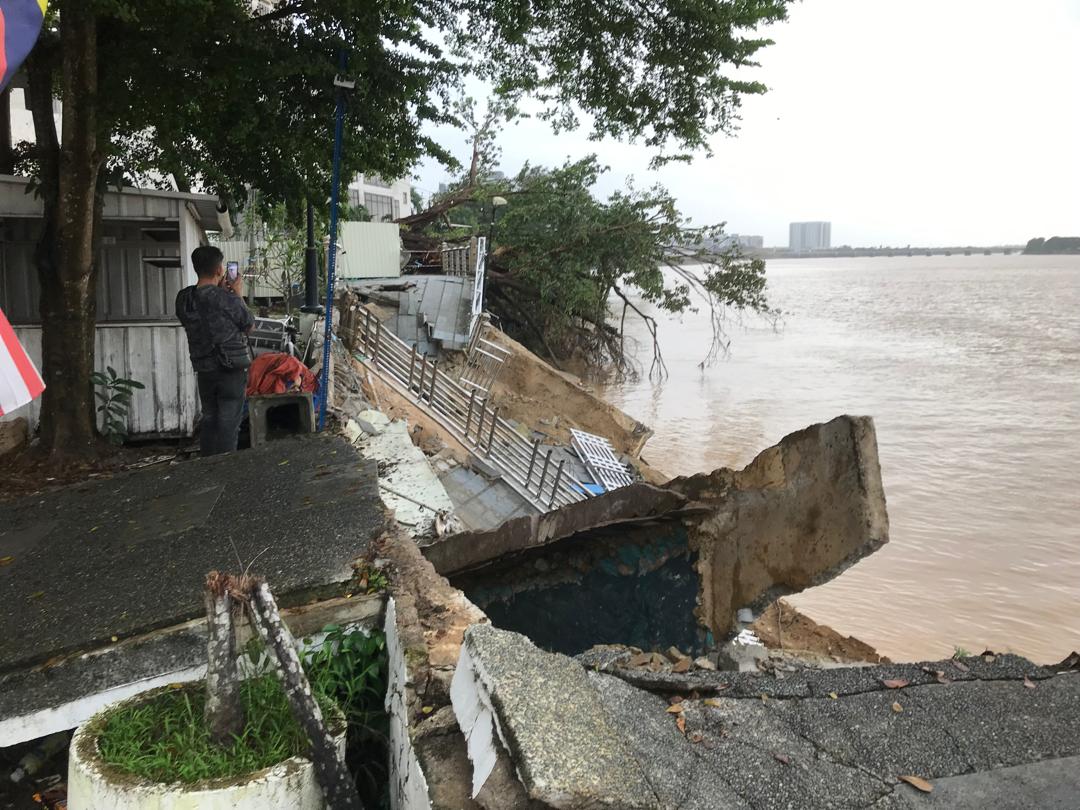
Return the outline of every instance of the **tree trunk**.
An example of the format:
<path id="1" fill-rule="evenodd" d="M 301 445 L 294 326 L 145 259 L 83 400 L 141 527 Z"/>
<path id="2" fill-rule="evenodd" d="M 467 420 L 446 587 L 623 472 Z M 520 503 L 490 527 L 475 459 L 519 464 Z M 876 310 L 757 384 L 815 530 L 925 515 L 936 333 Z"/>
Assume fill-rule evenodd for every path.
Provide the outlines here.
<path id="1" fill-rule="evenodd" d="M 89 378 L 94 368 L 96 289 L 95 224 L 99 218 L 101 197 L 98 186 L 102 158 L 98 148 L 97 95 L 97 35 L 95 14 L 80 2 L 65 2 L 60 20 L 62 130 L 59 153 L 52 169 L 42 172 L 45 226 L 36 254 L 41 285 L 42 363 L 46 388 L 42 398 L 41 439 L 47 452 L 81 454 L 91 450 L 96 440 L 93 391 Z M 44 99 L 34 99 L 35 130 L 38 130 L 38 109 Z"/>
<path id="2" fill-rule="evenodd" d="M 207 696 L 205 707 L 205 715 L 211 738 L 216 744 L 226 747 L 233 744 L 234 738 L 243 734 L 244 716 L 240 698 L 240 681 L 237 664 L 233 611 L 233 602 L 230 592 L 231 578 L 215 571 L 208 574 L 205 591 L 208 631 L 207 652 L 208 663 L 206 681 Z"/>
<path id="3" fill-rule="evenodd" d="M 328 808 L 333 810 L 363 810 L 353 781 L 343 761 L 339 756 L 333 739 L 329 733 L 304 672 L 291 634 L 281 619 L 274 599 L 266 582 L 257 582 L 251 590 L 248 604 L 251 612 L 252 621 L 266 645 L 279 664 L 278 670 L 293 714 L 307 735 L 311 745 L 310 756 Z"/>

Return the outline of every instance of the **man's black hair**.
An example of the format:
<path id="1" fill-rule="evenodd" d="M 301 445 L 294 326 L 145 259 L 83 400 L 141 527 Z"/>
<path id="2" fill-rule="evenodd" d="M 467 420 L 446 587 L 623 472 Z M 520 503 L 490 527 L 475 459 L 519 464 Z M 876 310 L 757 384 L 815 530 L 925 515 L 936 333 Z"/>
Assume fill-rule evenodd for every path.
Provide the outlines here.
<path id="1" fill-rule="evenodd" d="M 201 278 L 213 277 L 223 261 L 224 256 L 221 250 L 214 246 L 199 246 L 192 253 L 191 258 L 194 269 L 197 275 Z"/>

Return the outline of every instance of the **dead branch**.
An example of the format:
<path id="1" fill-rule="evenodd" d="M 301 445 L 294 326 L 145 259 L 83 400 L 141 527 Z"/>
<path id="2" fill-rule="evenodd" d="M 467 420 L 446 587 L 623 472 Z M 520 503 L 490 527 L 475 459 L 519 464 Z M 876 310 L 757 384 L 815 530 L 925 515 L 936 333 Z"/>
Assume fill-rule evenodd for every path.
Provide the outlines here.
<path id="1" fill-rule="evenodd" d="M 250 591 L 248 606 L 252 623 L 278 663 L 277 671 L 285 689 L 286 696 L 295 717 L 309 739 L 311 747 L 310 757 L 328 807 L 334 810 L 363 810 L 354 782 L 338 752 L 336 744 L 327 727 L 303 669 L 293 637 L 281 618 L 275 601 L 265 581 L 256 581 Z"/>

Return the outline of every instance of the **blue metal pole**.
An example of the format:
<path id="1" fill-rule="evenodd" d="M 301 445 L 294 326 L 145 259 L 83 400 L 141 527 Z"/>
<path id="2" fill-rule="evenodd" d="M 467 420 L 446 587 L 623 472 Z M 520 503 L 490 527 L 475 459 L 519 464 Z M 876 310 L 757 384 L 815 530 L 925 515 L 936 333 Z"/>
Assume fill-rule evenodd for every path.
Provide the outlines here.
<path id="1" fill-rule="evenodd" d="M 333 303 L 335 278 L 339 199 L 340 172 L 344 121 L 344 89 L 340 86 L 336 86 L 336 113 L 332 176 L 329 254 L 327 264 L 327 280 L 323 358 L 320 386 L 320 403 L 318 419 L 318 430 L 322 431 L 325 427 L 329 394 L 328 390 L 331 352 Z M 347 55 L 343 48 L 339 55 L 339 65 L 342 76 L 347 66 Z"/>

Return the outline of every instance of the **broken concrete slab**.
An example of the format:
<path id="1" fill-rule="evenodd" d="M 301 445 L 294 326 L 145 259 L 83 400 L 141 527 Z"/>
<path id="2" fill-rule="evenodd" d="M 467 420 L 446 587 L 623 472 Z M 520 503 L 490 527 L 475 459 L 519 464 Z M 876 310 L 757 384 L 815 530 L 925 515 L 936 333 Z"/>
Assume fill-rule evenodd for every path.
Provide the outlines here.
<path id="1" fill-rule="evenodd" d="M 467 740 L 469 756 L 473 764 L 473 796 L 480 792 L 495 766 L 499 746 L 507 751 L 529 798 L 557 808 L 608 806 L 627 808 L 655 807 L 655 796 L 626 746 L 604 716 L 595 710 L 596 696 L 583 669 L 570 659 L 544 653 L 523 636 L 478 624 L 467 631 L 450 693 L 456 717 Z"/>
<path id="2" fill-rule="evenodd" d="M 436 536 L 435 523 L 440 513 L 447 514 L 453 511 L 454 505 L 423 452 L 412 442 L 407 422 L 400 420 L 391 422 L 383 417 L 385 422 L 379 424 L 374 434 L 365 433 L 357 439 L 356 445 L 364 456 L 377 462 L 380 494 L 387 507 L 393 511 L 397 521 L 404 526 L 414 538 Z"/>
<path id="3" fill-rule="evenodd" d="M 737 612 L 747 606 L 762 607 L 778 597 L 827 580 L 888 541 L 888 525 L 872 421 L 868 418 L 844 416 L 788 436 L 741 471 L 723 470 L 672 481 L 666 488 L 637 483 L 545 515 L 512 520 L 492 531 L 466 533 L 426 545 L 423 551 L 439 571 L 449 575 L 499 626 L 523 632 L 544 648 L 575 654 L 597 644 L 618 643 L 659 650 L 673 644 L 694 656 L 710 651 L 738 630 Z"/>
<path id="4" fill-rule="evenodd" d="M 623 751 L 632 752 L 617 765 L 635 781 L 644 779 L 653 797 L 650 808 L 908 807 L 909 790 L 897 777 L 912 774 L 942 785 L 959 809 L 984 807 L 985 790 L 1001 768 L 1017 768 L 1009 777 L 1042 793 L 1013 790 L 1019 806 L 1035 806 L 1038 795 L 1067 796 L 1077 780 L 1070 767 L 1080 753 L 1080 673 L 1054 674 L 1015 656 L 915 664 L 799 672 L 780 679 L 770 675 L 703 672 L 680 687 L 663 680 L 645 689 L 626 681 L 624 671 L 596 672 L 557 654 L 541 652 L 520 635 L 488 627 L 465 634 L 473 670 L 490 662 L 494 668 L 484 683 L 514 767 L 528 790 L 527 773 L 568 767 L 566 749 L 556 744 L 524 746 L 517 742 L 519 733 L 553 741 L 561 734 L 577 734 L 572 760 L 590 761 L 592 733 L 581 730 L 579 711 L 561 711 L 564 706 L 588 705 L 590 724 L 614 731 Z M 621 806 L 623 796 L 617 790 L 561 806 Z M 548 702 L 553 683 L 575 694 L 570 704 Z M 970 796 L 951 780 L 971 778 L 972 773 L 985 774 Z M 956 673 L 956 680 L 940 681 L 936 672 Z M 909 681 L 911 685 L 889 689 L 891 680 Z M 515 711 L 504 711 L 502 701 L 510 701 Z M 712 694 L 699 687 L 709 682 Z"/>
<path id="5" fill-rule="evenodd" d="M 888 542 L 888 521 L 873 422 L 869 417 L 842 416 L 823 424 L 816 424 L 785 437 L 778 444 L 762 452 L 743 471 L 720 469 L 710 474 L 672 480 L 670 487 L 694 502 L 713 506 L 711 513 L 687 520 L 692 545 L 698 549 L 702 599 L 698 612 L 699 619 L 718 638 L 734 631 L 737 611 L 744 606 L 760 610 L 780 597 L 827 581 Z"/>

